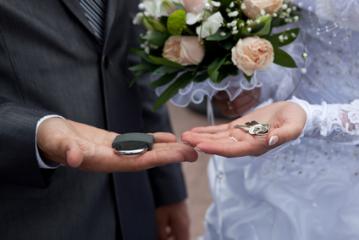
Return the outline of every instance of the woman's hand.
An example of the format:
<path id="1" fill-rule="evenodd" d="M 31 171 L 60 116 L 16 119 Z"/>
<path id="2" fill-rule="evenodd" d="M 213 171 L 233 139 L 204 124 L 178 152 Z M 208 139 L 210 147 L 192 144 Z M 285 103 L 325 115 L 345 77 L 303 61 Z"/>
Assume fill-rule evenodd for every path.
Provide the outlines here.
<path id="1" fill-rule="evenodd" d="M 183 142 L 187 143 L 201 151 L 206 153 L 219 155 L 227 157 L 256 156 L 261 155 L 273 148 L 299 137 L 305 126 L 307 116 L 304 110 L 300 106 L 295 103 L 289 102 L 279 102 L 256 110 L 230 123 L 216 126 L 194 128 L 190 131 L 184 133 L 182 137 Z M 256 121 L 263 124 L 269 123 L 271 128 L 268 134 L 263 136 L 253 136 L 243 130 L 237 128 L 234 126 L 244 124 L 252 121 Z"/>

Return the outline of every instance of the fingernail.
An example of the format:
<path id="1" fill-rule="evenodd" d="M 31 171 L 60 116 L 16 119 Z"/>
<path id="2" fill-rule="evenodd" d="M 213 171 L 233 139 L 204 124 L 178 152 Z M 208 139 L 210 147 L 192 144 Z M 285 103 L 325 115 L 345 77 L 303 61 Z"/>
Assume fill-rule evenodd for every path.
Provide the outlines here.
<path id="1" fill-rule="evenodd" d="M 269 146 L 273 146 L 277 144 L 279 140 L 279 137 L 277 136 L 272 136 L 269 141 Z"/>

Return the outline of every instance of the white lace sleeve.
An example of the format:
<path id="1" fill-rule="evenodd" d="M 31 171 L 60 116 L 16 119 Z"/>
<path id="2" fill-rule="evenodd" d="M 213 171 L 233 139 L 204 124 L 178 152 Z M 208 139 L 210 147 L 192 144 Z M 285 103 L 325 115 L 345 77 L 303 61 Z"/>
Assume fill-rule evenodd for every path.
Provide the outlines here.
<path id="1" fill-rule="evenodd" d="M 338 142 L 342 142 L 358 144 L 359 142 L 359 99 L 354 101 L 350 104 L 331 104 L 323 103 L 320 105 L 311 105 L 306 101 L 295 98 L 291 101 L 298 104 L 303 107 L 307 114 L 307 122 L 303 134 L 305 136 L 324 137 L 328 140 L 332 140 Z"/>
<path id="2" fill-rule="evenodd" d="M 301 8 L 314 13 L 319 17 L 324 20 L 334 22 L 340 26 L 344 28 L 349 28 L 353 30 L 359 31 L 359 25 L 357 24 L 359 21 L 359 0 L 344 0 L 340 1 L 336 0 L 290 0 Z"/>

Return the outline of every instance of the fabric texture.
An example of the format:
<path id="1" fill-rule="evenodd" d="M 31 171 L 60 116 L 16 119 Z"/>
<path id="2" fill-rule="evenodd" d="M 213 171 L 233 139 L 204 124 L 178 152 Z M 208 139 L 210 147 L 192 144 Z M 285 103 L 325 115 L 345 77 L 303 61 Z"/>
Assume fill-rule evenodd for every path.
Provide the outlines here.
<path id="1" fill-rule="evenodd" d="M 153 188 L 159 189 L 166 188 L 163 192 L 172 195 L 170 200 L 174 202 L 182 201 L 186 196 L 179 166 L 175 165 L 162 169 L 166 174 L 154 174 L 150 176 L 149 172 L 105 174 L 84 172 L 63 167 L 54 170 L 40 169 L 36 160 L 35 141 L 37 123 L 44 116 L 55 114 L 76 121 L 120 133 L 146 131 L 145 127 L 149 128 L 168 129 L 166 125 L 145 125 L 143 104 L 150 99 L 138 97 L 152 91 L 148 87 L 140 89 L 136 86 L 129 88 L 131 76 L 128 70 L 128 51 L 135 37 L 131 13 L 137 9 L 137 1 L 107 0 L 104 45 L 99 45 L 98 40 L 79 2 L 71 0 L 46 1 L 24 0 L 0 1 L 0 175 L 0 238 L 5 240 L 12 239 L 51 239 L 58 240 L 67 239 L 156 239 L 155 212 L 156 201 L 161 201 L 162 197 L 154 196 Z M 164 117 L 159 113 L 155 113 L 157 119 Z"/>
<path id="2" fill-rule="evenodd" d="M 249 157 L 228 159 L 215 156 L 210 162 L 209 175 L 213 201 L 206 218 L 206 233 L 203 239 L 274 240 L 349 240 L 359 239 L 359 206 L 358 202 L 359 192 L 359 172 L 358 119 L 359 73 L 358 69 L 359 35 L 357 24 L 358 1 L 345 1 L 300 0 L 295 1 L 302 9 L 303 18 L 299 24 L 303 42 L 308 52 L 308 66 L 299 84 L 293 93 L 289 92 L 290 98 L 295 95 L 308 113 L 309 120 L 300 144 L 287 146 L 279 151 L 273 151 L 261 157 Z M 264 94 L 277 100 L 277 96 L 284 93 L 282 88 L 278 89 L 269 83 L 278 81 L 269 78 L 267 83 L 263 82 Z M 287 85 L 280 81 L 276 84 Z"/>

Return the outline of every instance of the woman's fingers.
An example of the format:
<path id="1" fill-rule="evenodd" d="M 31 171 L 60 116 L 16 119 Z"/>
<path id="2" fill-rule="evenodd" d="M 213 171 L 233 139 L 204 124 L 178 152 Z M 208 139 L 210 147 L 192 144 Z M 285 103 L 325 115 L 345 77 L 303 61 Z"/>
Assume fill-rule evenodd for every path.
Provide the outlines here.
<path id="1" fill-rule="evenodd" d="M 224 132 L 214 133 L 216 134 L 205 133 L 187 132 L 186 131 L 183 135 L 182 133 L 182 141 L 185 143 L 189 144 L 194 147 L 195 147 L 200 143 L 206 141 L 215 141 L 219 139 L 226 138 L 228 139 L 230 135 L 231 134 L 227 131 L 222 131 Z"/>
<path id="2" fill-rule="evenodd" d="M 299 137 L 303 129 L 292 124 L 288 124 L 283 124 L 283 125 L 270 131 L 270 132 L 267 138 L 267 145 L 271 148 L 273 148 L 281 145 L 285 143 L 293 140 Z"/>
<path id="3" fill-rule="evenodd" d="M 229 124 L 222 124 L 220 125 L 212 126 L 202 127 L 198 127 L 191 129 L 191 132 L 202 133 L 215 133 L 225 131 L 229 129 Z"/>
<path id="4" fill-rule="evenodd" d="M 209 154 L 213 154 L 222 156 L 227 157 L 239 157 L 249 155 L 251 155 L 251 150 L 252 146 L 247 142 L 245 141 L 241 141 L 237 142 L 233 141 L 232 142 L 226 139 L 221 140 L 223 141 L 211 141 L 203 142 L 197 145 L 197 148 L 201 151 Z"/>

